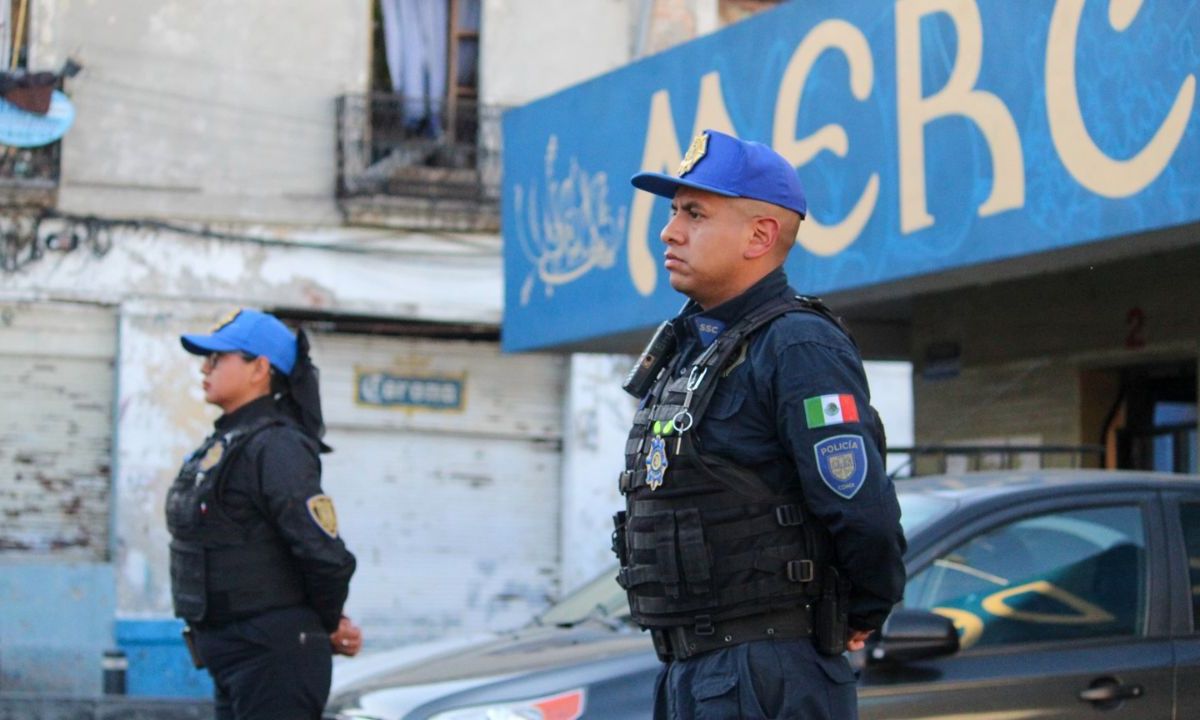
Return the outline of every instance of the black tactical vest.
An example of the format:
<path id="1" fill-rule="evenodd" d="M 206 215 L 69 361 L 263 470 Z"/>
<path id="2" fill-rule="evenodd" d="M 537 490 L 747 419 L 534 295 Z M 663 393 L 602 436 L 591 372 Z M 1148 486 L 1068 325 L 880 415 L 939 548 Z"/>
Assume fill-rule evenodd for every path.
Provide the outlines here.
<path id="1" fill-rule="evenodd" d="M 222 506 L 221 491 L 234 458 L 242 451 L 253 436 L 269 427 L 286 425 L 281 418 L 266 417 L 248 425 L 212 435 L 186 461 L 167 495 L 166 508 L 167 525 L 172 537 L 170 544 L 170 571 L 175 614 L 189 622 L 219 625 L 273 608 L 302 604 L 305 598 L 303 580 L 285 543 L 266 521 L 247 523 L 235 521 Z"/>
<path id="2" fill-rule="evenodd" d="M 616 515 L 613 544 L 621 565 L 618 581 L 628 593 L 633 619 L 645 628 L 704 627 L 711 623 L 808 605 L 821 593 L 822 570 L 830 563 L 830 539 L 806 508 L 799 488 L 772 489 L 751 471 L 723 458 L 703 452 L 695 440 L 695 431 L 719 382 L 745 350 L 751 334 L 787 312 L 813 312 L 846 329 L 818 299 L 789 295 L 768 301 L 725 330 L 681 373 L 678 357 L 664 369 L 635 418 L 626 446 L 626 470 L 620 475 L 620 488 L 626 499 L 626 510 Z M 665 464 L 665 475 L 657 472 Z"/>

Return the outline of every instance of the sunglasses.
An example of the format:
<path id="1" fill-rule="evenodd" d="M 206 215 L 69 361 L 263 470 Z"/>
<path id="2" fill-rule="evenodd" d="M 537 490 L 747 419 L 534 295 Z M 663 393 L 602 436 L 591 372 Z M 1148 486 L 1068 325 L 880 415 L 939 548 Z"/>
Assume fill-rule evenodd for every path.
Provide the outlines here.
<path id="1" fill-rule="evenodd" d="M 260 356 L 242 351 L 234 352 L 214 352 L 204 357 L 203 366 L 209 368 L 215 368 L 220 360 L 224 357 L 230 355 L 234 355 L 239 356 L 244 362 L 252 362 Z"/>

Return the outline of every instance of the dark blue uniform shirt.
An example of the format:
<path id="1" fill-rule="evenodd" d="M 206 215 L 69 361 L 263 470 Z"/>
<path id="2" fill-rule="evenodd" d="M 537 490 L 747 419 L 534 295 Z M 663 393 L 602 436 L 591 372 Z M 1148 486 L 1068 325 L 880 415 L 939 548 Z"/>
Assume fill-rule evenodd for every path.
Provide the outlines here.
<path id="1" fill-rule="evenodd" d="M 902 596 L 906 575 L 902 559 L 905 546 L 896 496 L 872 432 L 868 386 L 857 347 L 834 323 L 813 313 L 793 312 L 776 319 L 750 339 L 744 355 L 733 360 L 733 369 L 718 383 L 712 401 L 696 429 L 701 448 L 751 469 L 774 487 L 800 486 L 806 505 L 831 534 L 838 568 L 852 585 L 849 607 L 849 626 L 862 630 L 876 630 Z M 753 308 L 792 291 L 781 268 L 769 274 L 743 294 L 707 311 L 690 302 L 672 322 L 678 339 L 678 358 L 674 372 L 688 373 L 691 361 L 721 332 Z M 825 396 L 836 396 L 836 409 L 820 401 Z"/>

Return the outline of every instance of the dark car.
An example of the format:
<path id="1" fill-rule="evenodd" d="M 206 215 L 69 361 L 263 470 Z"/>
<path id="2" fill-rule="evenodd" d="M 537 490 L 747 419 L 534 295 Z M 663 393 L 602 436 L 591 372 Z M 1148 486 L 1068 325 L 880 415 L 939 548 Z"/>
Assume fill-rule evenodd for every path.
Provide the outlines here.
<path id="1" fill-rule="evenodd" d="M 1200 477 L 1095 471 L 1046 471 L 930 477 L 898 483 L 909 545 L 906 597 L 875 642 L 852 659 L 860 669 L 859 695 L 862 720 L 918 718 L 1137 718 L 1200 718 L 1200 667 Z M 647 636 L 630 627 L 622 593 L 608 571 L 519 632 L 413 660 L 337 687 L 329 708 L 339 718 L 468 720 L 472 719 L 648 717 L 654 677 L 659 667 Z"/>

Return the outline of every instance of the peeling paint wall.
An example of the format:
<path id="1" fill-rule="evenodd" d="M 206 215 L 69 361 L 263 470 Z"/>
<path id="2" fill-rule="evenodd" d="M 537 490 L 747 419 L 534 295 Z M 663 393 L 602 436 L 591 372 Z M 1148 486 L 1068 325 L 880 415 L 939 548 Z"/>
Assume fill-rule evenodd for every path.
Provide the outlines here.
<path id="1" fill-rule="evenodd" d="M 100 255 L 83 246 L 68 252 L 48 252 L 44 257 L 11 276 L 0 277 L 0 297 L 42 297 L 118 304 L 128 298 L 172 299 L 182 302 L 221 302 L 273 308 L 311 309 L 425 320 L 499 323 L 502 305 L 502 273 L 498 239 L 474 235 L 405 235 L 392 231 L 290 232 L 279 228 L 242 230 L 262 236 L 263 242 L 245 242 L 158 231 L 112 230 L 111 245 Z"/>
<path id="2" fill-rule="evenodd" d="M 211 432 L 211 423 L 220 412 L 205 404 L 200 386 L 199 363 L 180 347 L 179 334 L 204 330 L 229 309 L 226 305 L 129 300 L 120 307 L 120 340 L 117 475 L 115 479 L 116 565 L 119 612 L 125 617 L 171 615 L 164 503 L 167 491 L 184 458 Z"/>
<path id="3" fill-rule="evenodd" d="M 116 336 L 113 309 L 101 306 L 58 303 L 0 303 L 0 540 L 0 559 L 46 559 L 102 561 L 108 558 L 109 492 L 112 427 L 113 367 Z"/>

